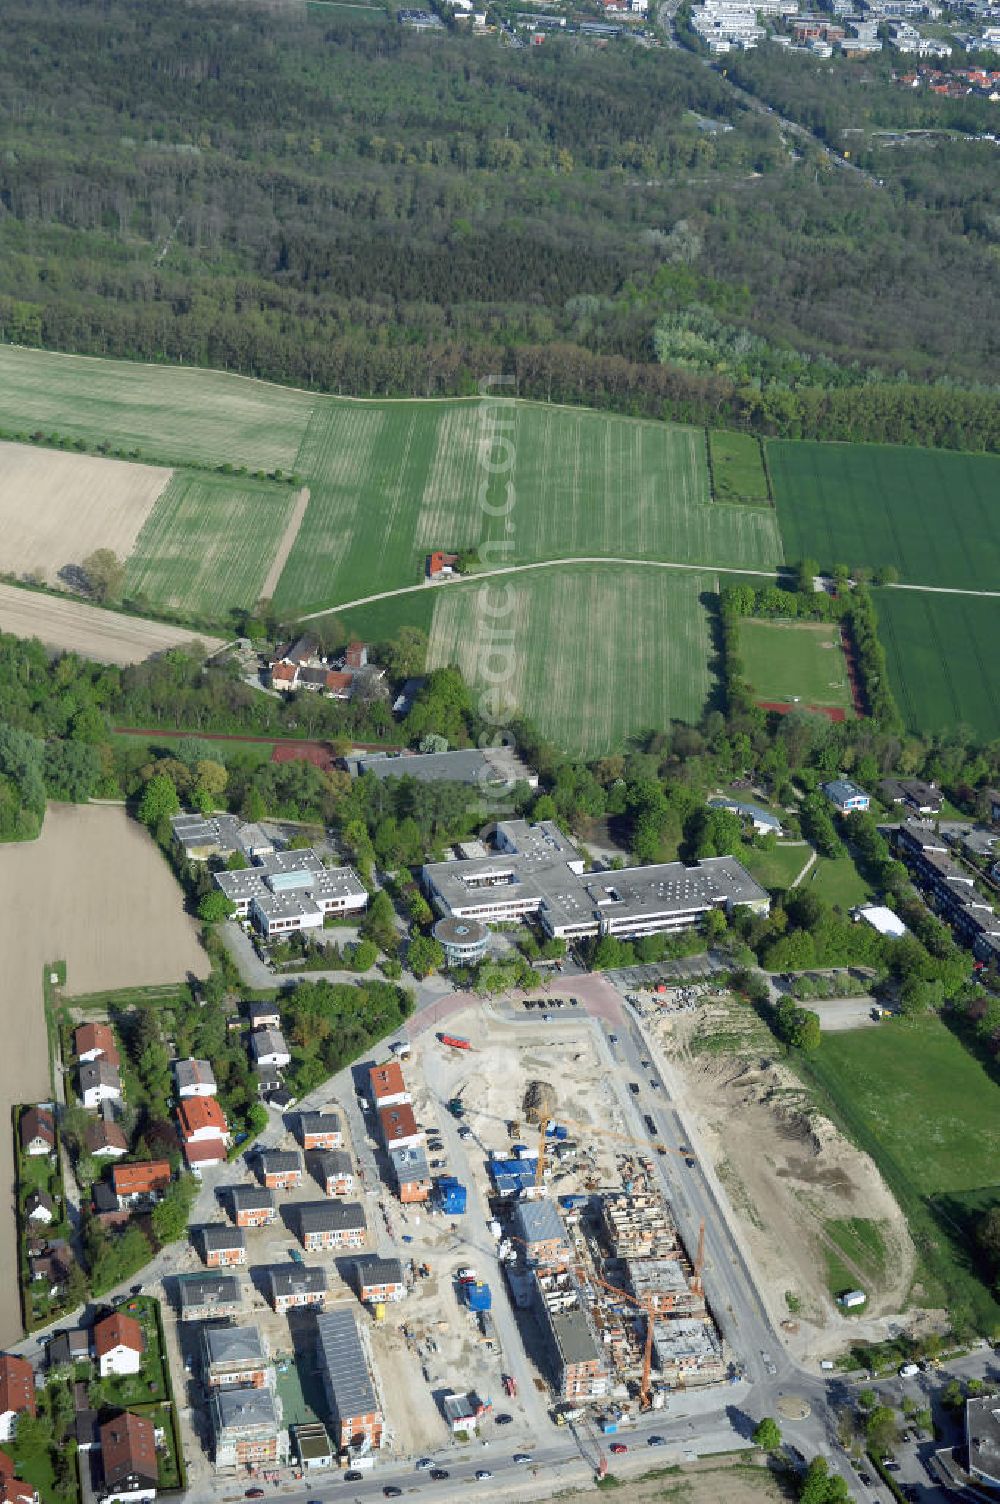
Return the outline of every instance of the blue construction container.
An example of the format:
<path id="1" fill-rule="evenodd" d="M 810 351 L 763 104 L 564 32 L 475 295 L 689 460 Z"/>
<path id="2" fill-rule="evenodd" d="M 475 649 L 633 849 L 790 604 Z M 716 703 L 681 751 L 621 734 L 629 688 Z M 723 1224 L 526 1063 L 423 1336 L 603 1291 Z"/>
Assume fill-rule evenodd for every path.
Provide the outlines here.
<path id="1" fill-rule="evenodd" d="M 469 1309 L 475 1312 L 484 1312 L 490 1310 L 492 1302 L 490 1287 L 485 1283 L 469 1283 L 464 1288 Z"/>
<path id="2" fill-rule="evenodd" d="M 464 1214 L 467 1206 L 467 1190 L 465 1186 L 452 1177 L 443 1177 L 437 1183 L 437 1191 L 442 1210 L 448 1215 Z"/>
<path id="3" fill-rule="evenodd" d="M 580 1209 L 587 1205 L 588 1196 L 577 1194 L 567 1194 L 558 1196 L 558 1204 L 563 1210 L 570 1211 Z"/>

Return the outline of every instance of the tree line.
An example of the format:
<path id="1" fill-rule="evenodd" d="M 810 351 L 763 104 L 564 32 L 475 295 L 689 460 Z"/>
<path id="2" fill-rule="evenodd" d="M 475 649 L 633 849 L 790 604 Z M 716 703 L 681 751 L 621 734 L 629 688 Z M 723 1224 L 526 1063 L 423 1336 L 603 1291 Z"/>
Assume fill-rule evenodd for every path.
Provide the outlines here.
<path id="1" fill-rule="evenodd" d="M 142 7 L 58 0 L 44 12 L 18 0 L 5 12 L 8 45 L 0 64 L 7 152 L 0 154 L 0 339 L 51 348 L 213 366 L 340 393 L 429 395 L 471 392 L 484 371 L 513 373 L 523 394 L 780 434 L 997 448 L 995 374 L 985 303 L 995 282 L 993 206 L 973 160 L 908 158 L 884 193 L 829 170 L 818 152 L 791 153 L 774 122 L 747 107 L 722 78 L 682 51 L 618 45 L 600 51 L 569 37 L 515 53 L 494 39 L 450 34 L 426 40 L 399 27 L 332 13 L 245 11 L 235 32 L 227 6 L 200 5 L 197 24 L 168 0 Z M 703 331 L 708 310 L 720 358 L 692 371 L 675 336 L 692 321 Z M 750 364 L 739 354 L 747 331 L 763 343 Z M 901 91 L 885 85 L 886 107 L 912 108 Z"/>

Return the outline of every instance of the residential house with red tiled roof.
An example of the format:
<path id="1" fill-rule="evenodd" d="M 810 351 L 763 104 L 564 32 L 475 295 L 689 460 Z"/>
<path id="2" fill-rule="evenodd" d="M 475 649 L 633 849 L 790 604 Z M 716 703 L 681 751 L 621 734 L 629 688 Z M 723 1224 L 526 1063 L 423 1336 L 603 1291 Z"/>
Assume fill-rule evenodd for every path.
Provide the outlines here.
<path id="1" fill-rule="evenodd" d="M 31 1364 L 26 1359 L 4 1352 L 0 1357 L 0 1441 L 9 1441 L 16 1433 L 18 1417 L 25 1412 L 33 1416 L 36 1412 L 35 1383 Z"/>
<path id="2" fill-rule="evenodd" d="M 116 1374 L 135 1374 L 141 1370 L 144 1347 L 142 1328 L 137 1320 L 121 1312 L 116 1311 L 100 1320 L 94 1325 L 93 1334 L 94 1353 L 101 1378 Z"/>
<path id="3" fill-rule="evenodd" d="M 153 1423 L 146 1418 L 125 1411 L 100 1427 L 100 1445 L 104 1484 L 100 1495 L 105 1504 L 138 1504 L 155 1499 L 158 1479 L 158 1466 Z"/>
<path id="4" fill-rule="evenodd" d="M 79 1026 L 74 1033 L 74 1048 L 79 1062 L 86 1062 L 103 1059 L 115 1067 L 120 1067 L 120 1056 L 115 1035 L 110 1025 L 104 1022 L 87 1022 Z"/>

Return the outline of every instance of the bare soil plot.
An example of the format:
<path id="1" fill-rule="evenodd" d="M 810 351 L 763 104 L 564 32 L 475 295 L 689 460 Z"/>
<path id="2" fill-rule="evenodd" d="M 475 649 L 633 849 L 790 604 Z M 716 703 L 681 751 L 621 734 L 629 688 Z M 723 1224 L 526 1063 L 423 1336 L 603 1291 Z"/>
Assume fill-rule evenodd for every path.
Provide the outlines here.
<path id="1" fill-rule="evenodd" d="M 207 655 L 223 647 L 223 640 L 193 633 L 189 630 L 101 609 L 69 597 L 61 598 L 0 583 L 0 630 L 24 638 L 37 638 L 50 648 L 122 666 L 139 662 L 156 653 L 198 642 L 204 645 Z"/>
<path id="2" fill-rule="evenodd" d="M 169 469 L 0 441 L 0 571 L 18 575 L 41 570 L 47 583 L 58 583 L 60 570 L 79 565 L 94 549 L 107 548 L 126 559 L 157 500 L 172 476 Z"/>
<path id="3" fill-rule="evenodd" d="M 729 999 L 704 1001 L 695 1013 L 663 1017 L 656 1027 L 673 1064 L 679 1107 L 695 1121 L 739 1220 L 739 1230 L 750 1249 L 761 1294 L 776 1323 L 792 1321 L 796 1329 L 785 1331 L 787 1345 L 798 1357 L 813 1358 L 839 1350 L 852 1338 L 885 1336 L 885 1319 L 906 1310 L 917 1259 L 904 1216 L 872 1160 L 848 1141 L 829 1120 L 815 1111 L 797 1078 L 771 1057 L 768 1037 L 754 1015 Z M 882 1276 L 859 1279 L 870 1299 L 861 1318 L 842 1315 L 831 1297 L 827 1282 L 828 1224 L 855 1218 L 877 1223 L 887 1255 Z M 790 1292 L 798 1308 L 793 1314 L 785 1295 Z"/>
<path id="4" fill-rule="evenodd" d="M 142 828 L 118 807 L 50 805 L 40 837 L 34 842 L 0 847 L 0 954 L 4 956 L 5 984 L 0 991 L 0 1023 L 9 1047 L 0 1053 L 0 1107 L 5 1125 L 15 1103 L 49 1098 L 50 1084 L 42 989 L 43 966 L 58 960 L 66 961 L 68 994 L 179 981 L 190 972 L 203 977 L 209 970 L 195 924 L 183 911 L 181 893 L 159 851 Z M 20 1335 L 13 1215 L 0 1219 L 0 1345 L 5 1346 Z M 10 1129 L 0 1133 L 0 1197 L 12 1208 L 14 1165 Z"/>

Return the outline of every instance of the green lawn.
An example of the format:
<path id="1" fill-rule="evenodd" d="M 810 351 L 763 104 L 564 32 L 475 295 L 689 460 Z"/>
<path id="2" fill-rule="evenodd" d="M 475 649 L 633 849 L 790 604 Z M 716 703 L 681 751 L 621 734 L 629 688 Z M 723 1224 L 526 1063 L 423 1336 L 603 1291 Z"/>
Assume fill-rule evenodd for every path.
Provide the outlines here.
<path id="1" fill-rule="evenodd" d="M 806 845 L 779 845 L 770 851 L 748 846 L 743 847 L 738 858 L 761 885 L 769 889 L 787 889 L 795 880 L 810 855 L 810 848 Z"/>
<path id="2" fill-rule="evenodd" d="M 859 872 L 852 858 L 848 855 L 835 858 L 819 857 L 807 877 L 805 885 L 828 903 L 839 907 L 845 911 L 871 898 L 871 890 Z"/>
<path id="3" fill-rule="evenodd" d="M 769 703 L 801 702 L 805 706 L 827 706 L 850 710 L 852 703 L 839 629 L 837 624 L 744 618 L 739 624 L 739 650 L 745 666 L 745 676 L 757 700 Z"/>
<path id="4" fill-rule="evenodd" d="M 826 1094 L 832 1111 L 859 1145 L 872 1155 L 903 1208 L 924 1263 L 925 1293 L 929 1301 L 946 1298 L 954 1314 L 970 1316 L 984 1330 L 1000 1324 L 1000 1307 L 979 1280 L 966 1238 L 958 1224 L 937 1214 L 934 1204 L 942 1197 L 964 1196 L 996 1185 L 1000 1148 L 1000 1087 L 935 1015 L 914 1021 L 893 1020 L 879 1030 L 824 1034 L 819 1051 L 800 1067 Z"/>
<path id="5" fill-rule="evenodd" d="M 834 1247 L 824 1244 L 823 1250 L 827 1266 L 828 1286 L 833 1297 L 859 1285 L 867 1291 L 885 1272 L 887 1253 L 881 1226 L 876 1220 L 863 1218 L 828 1219 L 824 1224 L 824 1232 Z"/>
<path id="6" fill-rule="evenodd" d="M 220 616 L 228 606 L 253 607 L 261 595 L 267 573 L 292 512 L 296 493 L 286 485 L 182 471 L 173 476 L 144 524 L 128 562 L 127 591 L 133 597 L 142 593 L 155 606 L 183 609 L 206 616 Z"/>
<path id="7" fill-rule="evenodd" d="M 767 452 L 785 555 L 790 561 L 813 556 L 826 568 L 840 562 L 850 565 L 895 566 L 905 582 L 994 590 L 1000 577 L 1000 457 L 964 454 L 907 447 L 768 441 Z"/>
<path id="8" fill-rule="evenodd" d="M 766 506 L 770 504 L 770 495 L 760 442 L 755 436 L 726 430 L 708 430 L 708 439 L 714 495 L 716 501 Z"/>
<path id="9" fill-rule="evenodd" d="M 891 685 L 906 726 L 916 733 L 931 734 L 965 723 L 984 741 L 1000 737 L 1000 654 L 996 651 L 1000 635 L 1000 600 L 883 589 L 875 592 L 880 637 L 886 650 Z M 1000 575 L 991 582 L 996 589 Z"/>
<path id="10" fill-rule="evenodd" d="M 237 760 L 243 765 L 254 767 L 271 761 L 275 743 L 271 741 L 253 742 L 208 738 L 198 741 L 204 758 L 221 762 L 228 765 Z M 176 752 L 177 739 L 160 735 L 145 736 L 114 732 L 110 738 L 113 745 L 129 754 L 130 762 L 136 765 L 162 755 L 173 756 Z"/>
<path id="11" fill-rule="evenodd" d="M 0 426 L 11 432 L 40 430 L 123 448 L 149 460 L 171 463 L 189 462 L 213 468 L 226 462 L 251 469 L 291 469 L 316 398 L 310 394 L 218 372 L 58 354 L 4 345 L 0 347 Z"/>
<path id="12" fill-rule="evenodd" d="M 437 592 L 432 589 L 420 589 L 338 613 L 336 618 L 342 622 L 348 635 L 358 637 L 368 642 L 384 641 L 395 636 L 403 625 L 416 627 L 429 634 L 432 622 Z"/>
<path id="13" fill-rule="evenodd" d="M 507 703 L 518 706 L 556 743 L 588 757 L 621 747 L 629 735 L 679 719 L 699 720 L 715 688 L 710 669 L 709 604 L 704 595 L 715 584 L 710 576 L 679 574 L 665 578 L 656 571 L 617 569 L 606 565 L 545 569 L 509 578 L 499 590 L 493 583 L 447 586 L 437 593 L 428 658 L 431 668 L 457 661 L 471 685 L 498 688 Z"/>

